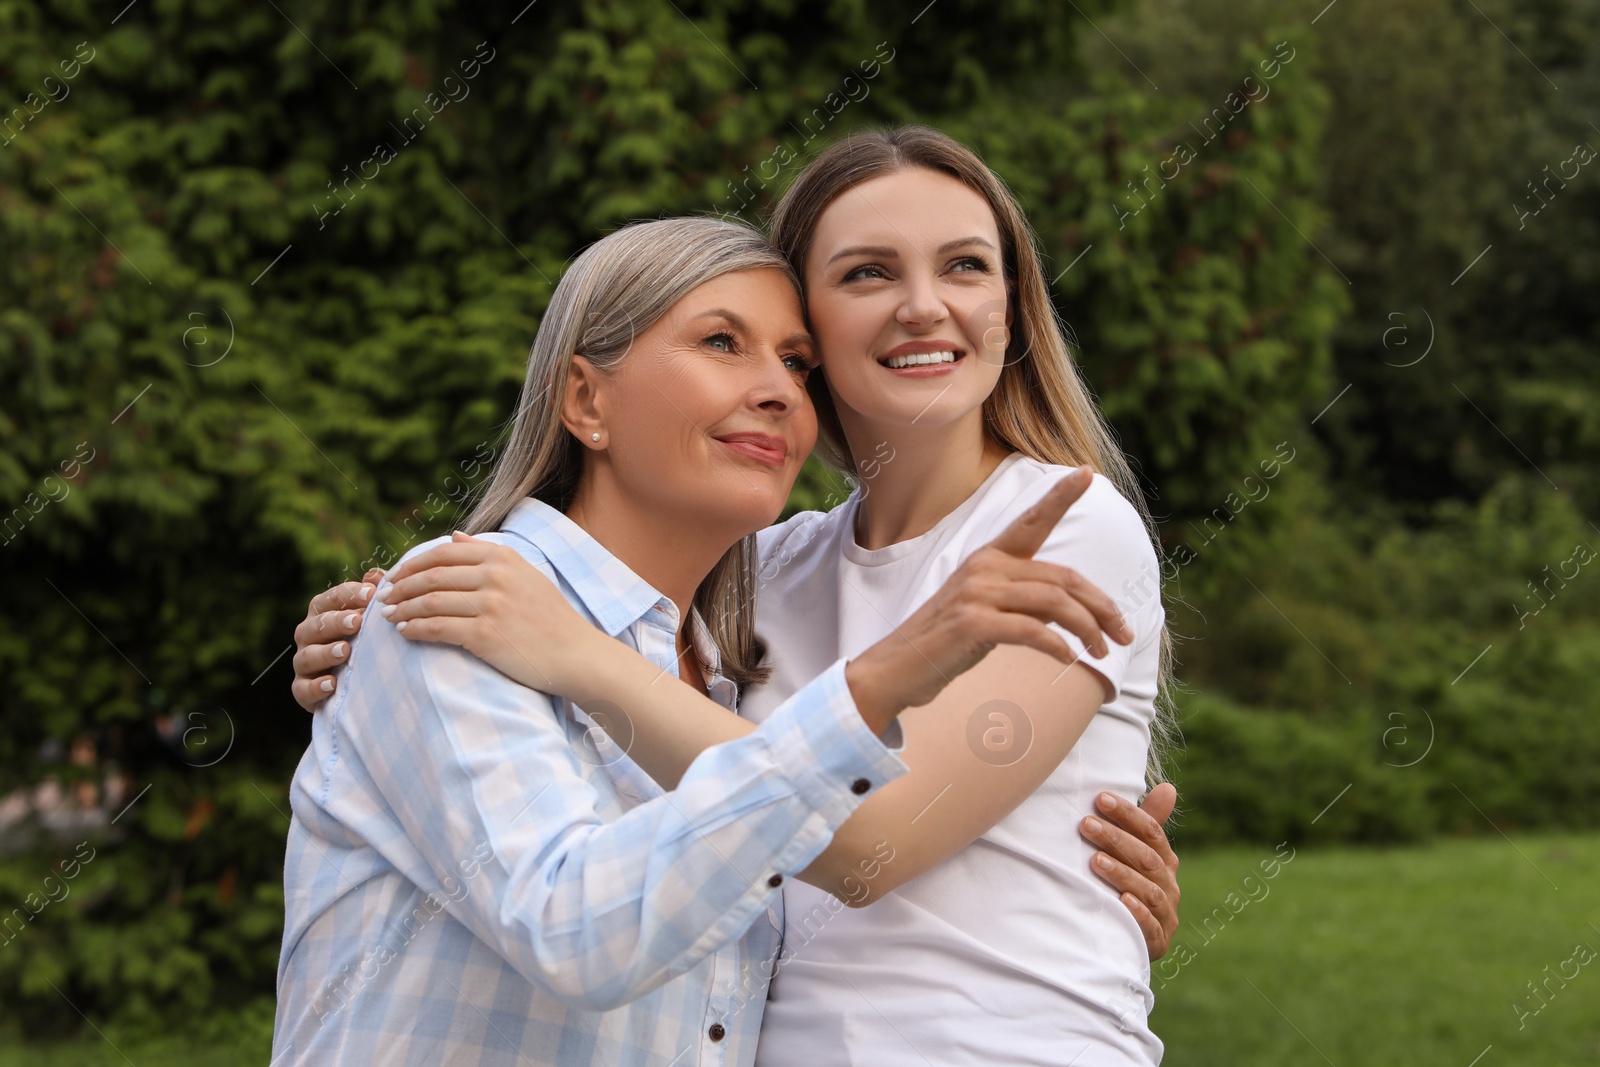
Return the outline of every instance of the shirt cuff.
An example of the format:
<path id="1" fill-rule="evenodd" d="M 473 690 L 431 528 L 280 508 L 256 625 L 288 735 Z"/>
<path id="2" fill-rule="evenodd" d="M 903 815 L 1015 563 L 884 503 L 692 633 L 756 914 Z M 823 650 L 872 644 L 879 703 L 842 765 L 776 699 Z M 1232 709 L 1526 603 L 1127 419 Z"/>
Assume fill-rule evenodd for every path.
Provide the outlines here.
<path id="1" fill-rule="evenodd" d="M 835 827 L 842 825 L 861 803 L 887 783 L 909 772 L 899 755 L 904 745 L 897 719 L 885 732 L 882 739 L 874 735 L 860 715 L 844 677 L 845 659 L 840 659 L 777 708 L 756 731 L 763 735 L 775 761 L 807 805 L 824 816 Z"/>

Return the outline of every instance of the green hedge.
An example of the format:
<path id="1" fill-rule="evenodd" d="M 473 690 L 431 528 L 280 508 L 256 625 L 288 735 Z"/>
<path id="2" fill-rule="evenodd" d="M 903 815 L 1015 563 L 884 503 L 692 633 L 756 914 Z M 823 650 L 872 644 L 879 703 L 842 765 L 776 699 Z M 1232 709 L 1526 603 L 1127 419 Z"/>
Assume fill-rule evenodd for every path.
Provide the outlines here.
<path id="1" fill-rule="evenodd" d="M 1180 697 L 1184 741 L 1175 773 L 1185 811 L 1176 835 L 1180 841 L 1407 840 L 1438 832 L 1460 834 L 1549 827 L 1591 828 L 1600 825 L 1600 743 L 1593 678 L 1600 651 L 1600 534 L 1564 497 L 1552 494 L 1535 478 L 1509 479 L 1472 509 L 1443 505 L 1434 525 L 1416 531 L 1393 523 L 1332 522 L 1337 510 L 1329 500 L 1301 499 L 1308 513 L 1286 527 L 1281 551 L 1263 557 L 1252 577 L 1196 640 L 1182 644 L 1193 689 Z M 1181 634 L 1195 617 L 1179 605 L 1170 617 Z M 1315 818 L 1348 783 L 1351 790 L 1320 819 Z"/>

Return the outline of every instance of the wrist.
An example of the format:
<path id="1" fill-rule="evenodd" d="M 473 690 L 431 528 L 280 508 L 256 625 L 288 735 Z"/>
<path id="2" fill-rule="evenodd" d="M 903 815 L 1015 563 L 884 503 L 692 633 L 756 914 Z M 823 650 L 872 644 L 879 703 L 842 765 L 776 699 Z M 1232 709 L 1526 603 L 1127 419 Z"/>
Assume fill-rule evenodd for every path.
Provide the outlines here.
<path id="1" fill-rule="evenodd" d="M 624 684 L 625 665 L 613 662 L 612 653 L 626 649 L 599 629 L 585 627 L 578 635 L 570 655 L 565 657 L 561 677 L 551 677 L 552 684 L 559 687 L 558 694 L 580 705 L 598 705 L 602 702 L 616 703 L 617 692 Z"/>
<path id="2" fill-rule="evenodd" d="M 875 649 L 869 649 L 860 656 L 847 662 L 844 671 L 844 678 L 858 712 L 874 736 L 882 736 L 905 705 L 885 682 L 892 676 L 874 656 Z"/>

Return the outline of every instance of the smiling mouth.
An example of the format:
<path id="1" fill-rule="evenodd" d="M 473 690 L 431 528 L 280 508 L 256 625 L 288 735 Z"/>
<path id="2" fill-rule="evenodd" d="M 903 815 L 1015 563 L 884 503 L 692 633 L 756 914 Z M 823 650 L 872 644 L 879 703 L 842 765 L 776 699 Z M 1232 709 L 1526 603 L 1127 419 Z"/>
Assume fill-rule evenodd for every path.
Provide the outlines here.
<path id="1" fill-rule="evenodd" d="M 739 433 L 714 438 L 733 451 L 771 467 L 780 468 L 785 465 L 789 447 L 781 439 L 766 435 Z"/>
<path id="2" fill-rule="evenodd" d="M 919 353 L 884 358 L 879 360 L 880 364 L 889 369 L 903 369 L 908 367 L 925 366 L 956 363 L 962 356 L 962 352 L 951 350 L 937 352 Z"/>

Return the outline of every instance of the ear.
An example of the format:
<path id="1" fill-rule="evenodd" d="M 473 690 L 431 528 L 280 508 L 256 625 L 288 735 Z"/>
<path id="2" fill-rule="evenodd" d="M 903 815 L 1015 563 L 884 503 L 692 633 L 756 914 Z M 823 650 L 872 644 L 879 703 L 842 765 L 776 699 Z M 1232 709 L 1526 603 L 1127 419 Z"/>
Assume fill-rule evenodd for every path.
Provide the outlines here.
<path id="1" fill-rule="evenodd" d="M 602 448 L 606 444 L 607 430 L 605 415 L 606 384 L 604 376 L 586 357 L 574 354 L 571 358 L 560 413 L 563 424 L 586 448 Z M 599 442 L 593 439 L 596 433 L 600 434 Z"/>

